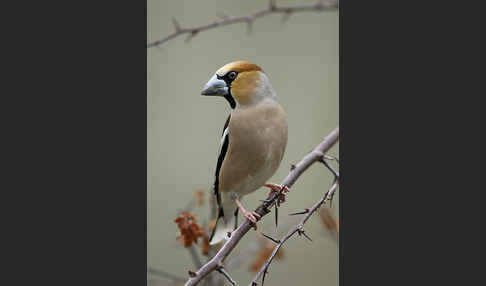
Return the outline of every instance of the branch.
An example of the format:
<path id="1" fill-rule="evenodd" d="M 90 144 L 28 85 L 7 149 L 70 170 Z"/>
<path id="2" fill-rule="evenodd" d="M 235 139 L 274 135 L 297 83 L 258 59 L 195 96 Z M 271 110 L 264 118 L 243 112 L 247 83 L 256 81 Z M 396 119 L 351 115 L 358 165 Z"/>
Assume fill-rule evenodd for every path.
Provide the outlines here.
<path id="1" fill-rule="evenodd" d="M 247 232 L 253 227 L 253 223 L 247 219 L 231 234 L 231 236 L 220 249 L 217 254 L 187 280 L 185 286 L 197 285 L 202 279 L 210 273 L 220 268 L 223 264 L 223 262 Z M 297 180 L 310 166 L 321 158 L 323 154 L 329 150 L 338 140 L 339 134 L 339 127 L 337 127 L 312 151 L 305 156 L 290 172 L 286 178 L 282 181 L 281 185 L 286 186 L 290 188 Z M 268 199 L 264 201 L 255 211 L 263 217 L 270 212 L 269 208 L 273 206 L 277 200 L 281 198 L 281 191 L 272 193 Z"/>
<path id="2" fill-rule="evenodd" d="M 257 285 L 257 282 L 263 274 L 263 281 L 267 272 L 268 274 L 268 269 L 275 256 L 277 252 L 287 240 L 291 237 L 296 233 L 300 235 L 303 234 L 306 238 L 310 239 L 307 235 L 303 229 L 303 226 L 314 212 L 319 209 L 319 207 L 327 201 L 331 199 L 339 183 L 339 179 L 336 179 L 333 185 L 325 195 L 316 203 L 315 203 L 313 207 L 307 211 L 305 216 L 295 228 L 291 230 L 281 239 L 277 241 L 274 239 L 270 239 L 278 244 L 277 245 L 270 256 L 257 274 L 250 285 L 250 286 Z"/>
<path id="3" fill-rule="evenodd" d="M 257 11 L 246 16 L 232 16 L 223 15 L 221 19 L 209 24 L 199 26 L 183 28 L 174 17 L 172 20 L 175 31 L 167 36 L 158 40 L 147 43 L 147 48 L 159 46 L 183 34 L 188 34 L 186 42 L 190 40 L 198 34 L 203 31 L 223 26 L 239 23 L 246 23 L 249 32 L 251 32 L 252 25 L 255 19 L 274 13 L 283 13 L 283 21 L 286 21 L 291 14 L 298 12 L 314 11 L 317 12 L 337 10 L 338 6 L 337 1 L 328 2 L 324 4 L 323 1 L 319 1 L 314 4 L 307 4 L 286 6 L 282 5 L 276 5 L 274 1 L 269 1 L 269 7 Z"/>

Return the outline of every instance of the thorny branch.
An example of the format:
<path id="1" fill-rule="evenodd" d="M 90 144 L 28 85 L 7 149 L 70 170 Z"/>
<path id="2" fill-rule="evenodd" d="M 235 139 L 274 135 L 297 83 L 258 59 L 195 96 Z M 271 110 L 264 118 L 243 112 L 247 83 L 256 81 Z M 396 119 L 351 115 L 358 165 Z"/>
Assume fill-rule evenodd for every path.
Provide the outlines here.
<path id="1" fill-rule="evenodd" d="M 249 34 L 252 29 L 253 22 L 258 18 L 274 13 L 278 13 L 283 14 L 282 22 L 288 20 L 291 14 L 298 12 L 306 12 L 313 11 L 317 12 L 338 10 L 338 1 L 331 1 L 324 3 L 324 1 L 320 0 L 313 4 L 289 5 L 277 5 L 274 1 L 270 0 L 268 7 L 257 11 L 249 15 L 243 16 L 234 16 L 220 15 L 221 19 L 209 24 L 192 27 L 182 27 L 176 19 L 172 17 L 172 20 L 175 30 L 174 32 L 163 38 L 148 43 L 147 48 L 159 46 L 183 34 L 188 34 L 186 42 L 190 40 L 201 32 L 207 30 L 223 26 L 239 23 L 246 23 Z"/>
<path id="2" fill-rule="evenodd" d="M 247 232 L 253 227 L 253 223 L 246 219 L 231 235 L 231 236 L 219 250 L 215 256 L 211 259 L 196 272 L 191 272 L 190 277 L 185 284 L 185 286 L 197 285 L 200 281 L 210 273 L 223 267 L 223 263 L 226 258 L 232 251 Z M 312 151 L 305 156 L 300 162 L 292 167 L 290 172 L 286 178 L 282 181 L 281 185 L 286 186 L 290 188 L 297 180 L 303 172 L 304 172 L 314 163 L 321 160 L 324 154 L 338 141 L 339 135 L 339 127 L 337 127 Z M 255 211 L 263 217 L 271 211 L 268 209 L 275 205 L 277 201 L 281 199 L 282 193 L 282 189 L 281 191 L 272 193 Z M 332 195 L 334 192 L 335 187 L 328 191 L 320 204 L 318 203 L 312 208 L 320 206 L 327 197 Z M 303 229 L 299 227 L 298 231 L 303 234 Z M 305 221 L 309 218 L 306 215 Z"/>
<path id="3" fill-rule="evenodd" d="M 266 273 L 268 273 L 268 269 L 270 265 L 278 251 L 286 241 L 296 233 L 300 236 L 301 234 L 310 240 L 311 240 L 304 231 L 303 226 L 314 212 L 322 205 L 327 201 L 331 200 L 332 197 L 339 183 L 339 179 L 337 177 L 334 183 L 327 193 L 311 208 L 307 211 L 304 217 L 297 226 L 288 232 L 284 237 L 279 240 L 277 240 L 270 238 L 273 241 L 277 243 L 277 244 L 272 253 L 260 270 L 255 277 L 250 285 L 251 286 L 257 285 L 257 282 L 262 275 L 263 275 L 262 281 L 264 281 Z"/>

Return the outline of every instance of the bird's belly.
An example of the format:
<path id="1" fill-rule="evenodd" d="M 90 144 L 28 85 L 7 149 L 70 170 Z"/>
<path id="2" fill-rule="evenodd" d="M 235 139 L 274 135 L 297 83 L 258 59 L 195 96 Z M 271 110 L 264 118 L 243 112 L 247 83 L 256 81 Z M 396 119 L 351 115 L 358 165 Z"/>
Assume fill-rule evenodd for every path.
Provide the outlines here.
<path id="1" fill-rule="evenodd" d="M 275 132 L 270 128 L 265 132 L 271 132 L 273 139 L 265 141 L 251 140 L 238 140 L 237 144 L 231 145 L 229 160 L 224 162 L 227 166 L 221 175 L 222 191 L 227 192 L 231 191 L 241 196 L 252 192 L 261 187 L 276 171 L 282 159 L 286 141 L 286 137 L 279 134 L 272 134 Z"/>
<path id="2" fill-rule="evenodd" d="M 272 162 L 267 162 L 261 169 L 256 172 L 252 173 L 248 173 L 246 177 L 240 182 L 239 186 L 235 188 L 235 192 L 241 195 L 245 195 L 251 193 L 259 188 L 266 183 L 269 178 L 275 173 L 276 169 L 271 163 Z"/>

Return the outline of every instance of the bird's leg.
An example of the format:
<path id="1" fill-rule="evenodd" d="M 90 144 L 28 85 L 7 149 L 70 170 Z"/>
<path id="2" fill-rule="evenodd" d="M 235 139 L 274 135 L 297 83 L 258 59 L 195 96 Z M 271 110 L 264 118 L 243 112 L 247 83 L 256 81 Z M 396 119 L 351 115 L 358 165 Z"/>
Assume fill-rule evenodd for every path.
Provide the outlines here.
<path id="1" fill-rule="evenodd" d="M 288 187 L 276 184 L 270 183 L 265 183 L 264 186 L 269 188 L 271 189 L 269 195 L 270 195 L 273 193 L 278 192 L 276 193 L 280 192 L 281 189 L 282 191 L 282 196 L 281 201 L 284 202 L 285 202 L 285 194 L 290 191 Z M 283 191 L 282 189 L 283 187 Z"/>
<path id="2" fill-rule="evenodd" d="M 246 210 L 238 199 L 234 199 L 234 200 L 238 207 L 241 211 L 244 216 L 252 222 L 254 223 L 254 227 L 255 231 L 257 229 L 257 225 L 256 224 L 259 218 L 261 218 L 261 216 L 256 212 L 255 211 L 249 212 Z"/>

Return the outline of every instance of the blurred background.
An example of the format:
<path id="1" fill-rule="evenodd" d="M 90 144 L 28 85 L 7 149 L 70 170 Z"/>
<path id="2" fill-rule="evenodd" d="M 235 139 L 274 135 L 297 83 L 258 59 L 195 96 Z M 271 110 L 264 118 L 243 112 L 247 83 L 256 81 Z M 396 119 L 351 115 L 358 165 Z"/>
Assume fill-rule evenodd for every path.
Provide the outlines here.
<path id="1" fill-rule="evenodd" d="M 249 36 L 245 24 L 241 23 L 201 32 L 188 43 L 184 42 L 185 34 L 157 47 L 147 49 L 147 163 L 147 229 L 147 266 L 187 278 L 187 270 L 196 270 L 189 253 L 176 239 L 179 231 L 174 220 L 181 209 L 193 198 L 197 189 L 207 192 L 212 184 L 222 129 L 230 109 L 228 103 L 222 98 L 201 96 L 200 92 L 203 86 L 219 67 L 234 60 L 247 60 L 260 66 L 267 74 L 287 115 L 289 134 L 287 149 L 280 168 L 269 182 L 278 183 L 288 174 L 291 163 L 296 163 L 339 124 L 339 77 L 339 38 L 338 11 L 295 13 L 283 24 L 281 14 L 272 14 L 256 20 Z M 271 265 L 264 285 L 338 285 L 338 244 L 325 229 L 317 214 L 304 227 L 314 242 L 295 236 L 284 245 L 284 257 Z M 171 0 L 160 1 L 148 0 L 147 5 L 147 42 L 159 39 L 174 31 L 171 18 L 175 17 L 182 27 L 207 24 L 216 20 L 221 13 L 233 16 L 245 15 L 268 6 L 268 1 L 207 0 L 203 1 Z M 259 230 L 278 238 L 287 232 L 301 217 L 286 215 L 311 206 L 322 197 L 332 183 L 333 175 L 321 164 L 315 164 L 299 178 L 279 211 L 279 229 L 275 228 L 273 211 L 259 223 Z M 260 244 L 258 232 L 250 231 L 230 256 L 242 258 L 242 264 L 230 273 L 239 284 L 248 285 L 255 274 L 249 270 Z M 248 209 L 256 209 L 260 200 L 266 198 L 268 190 L 263 188 L 245 197 L 243 202 Z M 209 208 L 207 203 L 193 210 L 201 226 L 208 218 Z M 337 219 L 339 201 L 339 189 L 333 201 L 331 212 Z M 276 1 L 277 5 L 315 3 L 311 1 L 294 0 L 290 1 Z M 337 144 L 328 154 L 338 156 L 339 152 Z M 150 284 L 158 283 L 149 277 Z"/>

